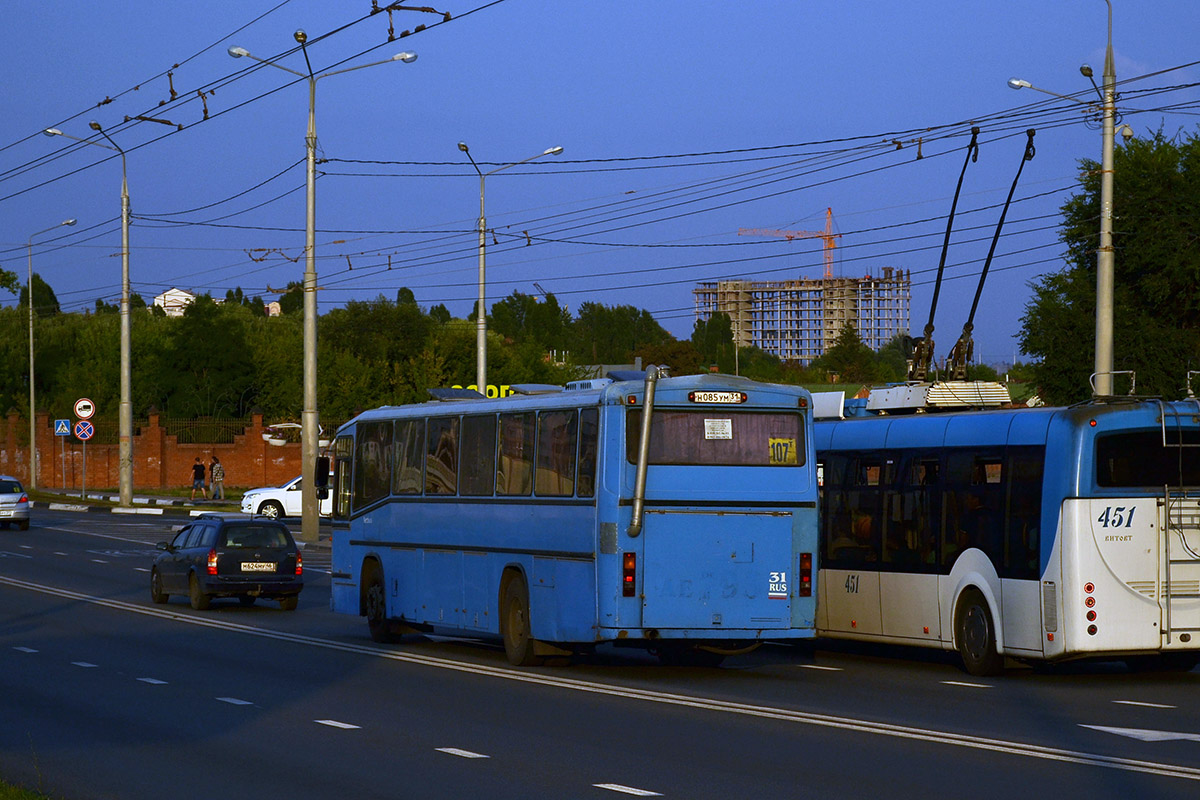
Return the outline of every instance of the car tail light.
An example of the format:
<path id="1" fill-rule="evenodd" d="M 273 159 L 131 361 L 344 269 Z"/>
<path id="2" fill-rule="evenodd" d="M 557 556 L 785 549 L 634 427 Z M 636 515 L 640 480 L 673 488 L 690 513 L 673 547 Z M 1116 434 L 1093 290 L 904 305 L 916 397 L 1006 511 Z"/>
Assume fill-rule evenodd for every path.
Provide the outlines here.
<path id="1" fill-rule="evenodd" d="M 303 570 L 302 561 L 302 556 L 299 550 L 297 550 L 296 555 L 296 560 L 295 573 L 297 576 L 302 575 Z"/>
<path id="2" fill-rule="evenodd" d="M 634 597 L 636 590 L 636 554 L 632 552 L 625 552 L 623 556 L 622 581 L 622 595 L 626 597 Z"/>
<path id="3" fill-rule="evenodd" d="M 812 554 L 806 552 L 800 554 L 800 571 L 798 595 L 802 597 L 808 597 L 812 595 Z"/>
<path id="4" fill-rule="evenodd" d="M 28 503 L 28 498 L 27 494 L 22 494 L 21 498 L 18 500 L 18 504 L 23 503 Z"/>
<path id="5" fill-rule="evenodd" d="M 207 561 L 207 573 L 210 575 L 217 575 L 217 552 L 215 548 L 213 548 L 208 552 Z"/>

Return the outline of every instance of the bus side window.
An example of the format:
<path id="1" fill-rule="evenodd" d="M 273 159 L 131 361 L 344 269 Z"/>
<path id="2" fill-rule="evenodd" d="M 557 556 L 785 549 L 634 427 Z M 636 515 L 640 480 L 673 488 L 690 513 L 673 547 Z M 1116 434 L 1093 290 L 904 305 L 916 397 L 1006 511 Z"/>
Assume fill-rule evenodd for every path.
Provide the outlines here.
<path id="1" fill-rule="evenodd" d="M 420 494 L 422 490 L 422 472 L 424 460 L 424 445 L 425 423 L 423 419 L 397 420 L 393 442 L 394 483 L 393 494 Z"/>
<path id="2" fill-rule="evenodd" d="M 565 411 L 544 411 L 539 414 L 535 482 L 535 493 L 539 496 L 574 496 L 575 464 L 578 419 L 575 410 Z"/>
<path id="3" fill-rule="evenodd" d="M 577 493 L 579 497 L 594 497 L 595 489 L 598 453 L 598 410 L 593 407 L 580 411 L 578 486 Z"/>
<path id="4" fill-rule="evenodd" d="M 496 471 L 496 418 L 493 414 L 474 416 L 466 416 L 462 419 L 460 467 L 460 494 L 466 496 L 489 496 L 493 494 Z"/>
<path id="5" fill-rule="evenodd" d="M 947 463 L 947 523 L 943 538 L 943 566 L 948 569 L 960 553 L 966 549 L 977 548 L 986 553 L 999 573 L 1004 564 L 1003 519 L 1004 479 L 1002 454 L 980 454 L 969 451 L 951 451 Z"/>
<path id="6" fill-rule="evenodd" d="M 390 421 L 359 422 L 356 429 L 357 449 L 353 504 L 355 509 L 359 509 L 388 495 L 391 487 L 391 442 L 393 425 Z"/>
<path id="7" fill-rule="evenodd" d="M 428 433 L 426 456 L 425 485 L 426 494 L 435 495 L 453 495 L 457 493 L 458 464 L 458 435 L 459 419 L 455 417 L 429 419 L 427 427 Z"/>
<path id="8" fill-rule="evenodd" d="M 496 467 L 496 494 L 510 496 L 528 496 L 532 491 L 533 464 L 536 416 L 534 412 L 502 413 L 499 419 L 499 455 Z"/>
<path id="9" fill-rule="evenodd" d="M 853 459 L 849 473 L 845 478 L 840 495 L 835 501 L 835 525 L 829 547 L 829 556 L 839 567 L 850 568 L 879 563 L 880 558 L 882 523 L 881 519 L 883 488 L 887 480 L 889 463 L 877 456 L 861 456 Z"/>
<path id="10" fill-rule="evenodd" d="M 940 530 L 939 459 L 932 455 L 909 457 L 901 467 L 895 493 L 888 496 L 889 510 L 884 555 L 885 561 L 894 564 L 897 569 L 908 571 L 925 571 L 937 564 L 938 536 Z"/>

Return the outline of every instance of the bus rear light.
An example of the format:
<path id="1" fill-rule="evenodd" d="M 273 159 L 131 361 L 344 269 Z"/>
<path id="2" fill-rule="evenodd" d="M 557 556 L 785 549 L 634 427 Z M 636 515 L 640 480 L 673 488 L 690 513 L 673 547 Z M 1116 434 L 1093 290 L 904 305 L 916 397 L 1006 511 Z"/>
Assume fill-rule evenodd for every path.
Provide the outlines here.
<path id="1" fill-rule="evenodd" d="M 622 595 L 625 597 L 632 597 L 636 596 L 636 554 L 632 552 L 627 552 L 623 554 L 622 565 Z"/>
<path id="2" fill-rule="evenodd" d="M 297 550 L 296 555 L 296 560 L 295 573 L 298 577 L 303 574 L 302 556 L 299 550 Z"/>
<path id="3" fill-rule="evenodd" d="M 1087 631 L 1088 634 L 1093 636 L 1097 634 L 1098 629 L 1096 625 L 1093 624 L 1088 626 Z"/>
<path id="4" fill-rule="evenodd" d="M 1053 642 L 1054 640 L 1054 633 L 1047 633 L 1047 641 Z"/>
<path id="5" fill-rule="evenodd" d="M 1084 589 L 1085 593 L 1090 595 L 1094 592 L 1095 588 L 1093 582 L 1089 582 L 1084 585 Z"/>
<path id="6" fill-rule="evenodd" d="M 1097 616 L 1096 612 L 1093 610 L 1089 610 L 1086 615 L 1086 619 L 1090 622 L 1095 620 Z"/>
<path id="7" fill-rule="evenodd" d="M 217 575 L 217 552 L 215 548 L 213 548 L 208 552 L 207 559 L 207 574 L 212 575 Z"/>
<path id="8" fill-rule="evenodd" d="M 1091 608 L 1095 605 L 1096 601 L 1093 596 L 1089 596 L 1085 598 L 1085 606 Z"/>
<path id="9" fill-rule="evenodd" d="M 633 395 L 629 395 L 626 399 L 627 405 L 636 405 L 638 399 Z"/>
<path id="10" fill-rule="evenodd" d="M 800 568 L 798 596 L 803 597 L 810 597 L 812 594 L 812 553 L 805 552 L 800 554 L 800 558 L 799 562 Z"/>

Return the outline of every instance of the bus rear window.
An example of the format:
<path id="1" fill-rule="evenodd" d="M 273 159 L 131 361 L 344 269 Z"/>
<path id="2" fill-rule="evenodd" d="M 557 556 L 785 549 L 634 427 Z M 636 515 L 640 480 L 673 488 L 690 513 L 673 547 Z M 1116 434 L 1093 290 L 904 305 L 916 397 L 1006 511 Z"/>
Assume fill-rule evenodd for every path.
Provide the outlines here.
<path id="1" fill-rule="evenodd" d="M 739 412 L 731 409 L 716 408 L 701 410 L 655 410 L 650 441 L 649 463 L 655 465 L 740 466 L 804 466 L 806 445 L 803 433 L 803 418 L 799 412 Z M 629 409 L 627 417 L 626 443 L 627 461 L 636 464 L 642 415 L 641 409 Z"/>
<path id="2" fill-rule="evenodd" d="M 1178 432 L 1167 430 L 1167 446 L 1163 447 L 1163 435 L 1160 429 L 1103 435 L 1096 438 L 1096 483 L 1102 487 L 1154 487 L 1160 489 L 1165 486 L 1200 486 L 1200 431 L 1184 431 L 1182 446 Z"/>

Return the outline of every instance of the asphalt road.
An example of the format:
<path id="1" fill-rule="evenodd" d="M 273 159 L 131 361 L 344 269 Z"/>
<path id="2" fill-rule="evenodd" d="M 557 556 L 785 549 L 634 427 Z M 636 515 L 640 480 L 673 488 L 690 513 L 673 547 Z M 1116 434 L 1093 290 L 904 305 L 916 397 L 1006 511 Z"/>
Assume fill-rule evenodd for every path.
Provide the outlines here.
<path id="1" fill-rule="evenodd" d="M 694 798 L 924 797 L 934 793 L 988 798 L 1027 794 L 1098 797 L 1200 797 L 1200 674 L 1132 675 L 1118 664 L 1088 664 L 1045 672 L 1023 669 L 995 679 L 972 679 L 941 653 L 848 645 L 768 646 L 714 669 L 664 667 L 641 653 L 605 648 L 564 668 L 512 669 L 496 644 L 415 637 L 388 647 L 370 642 L 363 620 L 329 612 L 328 554 L 309 547 L 305 559 L 308 582 L 295 613 L 265 601 L 246 609 L 228 601 L 196 613 L 180 597 L 161 607 L 149 602 L 149 568 L 154 542 L 169 538 L 180 519 L 41 512 L 29 532 L 0 531 L 0 777 L 65 798 L 353 797 L 358 798 L 601 798 L 625 795 Z"/>

